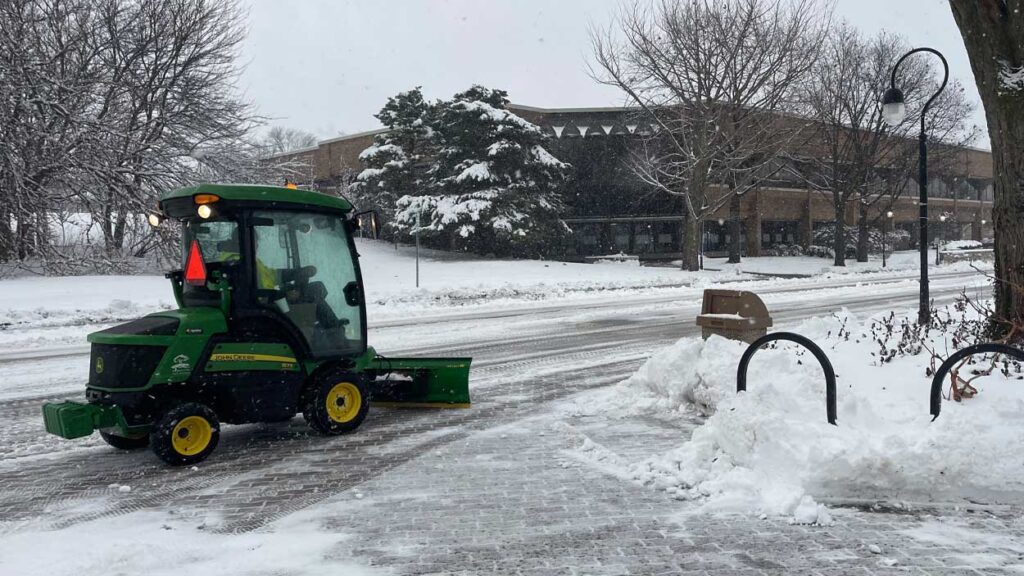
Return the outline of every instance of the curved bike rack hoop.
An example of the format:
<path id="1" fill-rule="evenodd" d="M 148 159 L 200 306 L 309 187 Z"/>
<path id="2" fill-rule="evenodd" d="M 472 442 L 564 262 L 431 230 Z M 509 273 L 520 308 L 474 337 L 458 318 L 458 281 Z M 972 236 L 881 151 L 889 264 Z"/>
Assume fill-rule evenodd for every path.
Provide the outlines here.
<path id="1" fill-rule="evenodd" d="M 776 332 L 764 336 L 754 341 L 746 350 L 740 360 L 737 375 L 737 392 L 745 391 L 748 364 L 755 353 L 763 346 L 774 341 L 784 340 L 799 344 L 810 351 L 819 362 L 825 374 L 826 384 L 826 407 L 828 424 L 836 425 L 837 406 L 836 393 L 836 380 L 833 367 L 823 350 L 809 339 L 798 334 L 785 332 Z"/>
<path id="2" fill-rule="evenodd" d="M 1024 362 L 1024 351 L 1004 344 L 994 343 L 985 343 L 969 346 L 956 352 L 943 362 L 934 375 L 930 392 L 930 412 L 934 421 L 940 414 L 942 402 L 941 390 L 946 375 L 957 363 L 966 358 L 977 354 L 988 353 L 1004 354 L 1011 357 L 1020 362 Z"/>

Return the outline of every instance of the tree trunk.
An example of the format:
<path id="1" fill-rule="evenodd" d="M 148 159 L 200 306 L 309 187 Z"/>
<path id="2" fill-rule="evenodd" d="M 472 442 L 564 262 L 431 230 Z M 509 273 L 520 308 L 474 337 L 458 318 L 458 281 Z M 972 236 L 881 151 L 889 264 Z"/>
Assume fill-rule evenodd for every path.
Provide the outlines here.
<path id="1" fill-rule="evenodd" d="M 109 254 L 112 256 L 116 255 L 123 249 L 126 229 L 127 212 L 117 210 L 113 232 L 113 246 L 115 251 Z"/>
<path id="2" fill-rule="evenodd" d="M 12 232 L 11 221 L 12 215 L 3 202 L 0 202 L 0 262 L 5 262 L 9 260 L 11 256 L 14 244 Z"/>
<path id="3" fill-rule="evenodd" d="M 834 260 L 834 266 L 841 266 L 845 267 L 845 242 L 846 242 L 844 221 L 845 205 L 836 198 L 834 204 L 835 227 L 833 240 Z M 833 194 L 839 194 L 837 191 Z"/>
<path id="4" fill-rule="evenodd" d="M 740 241 L 741 231 L 741 207 L 742 197 L 734 193 L 730 199 L 729 212 L 729 231 L 730 239 L 728 247 L 729 253 L 728 263 L 735 264 L 741 262 L 741 245 Z"/>
<path id="5" fill-rule="evenodd" d="M 858 233 L 857 244 L 857 262 L 867 262 L 869 254 L 869 237 L 868 214 L 868 209 L 867 205 L 863 203 L 859 203 Z"/>
<path id="6" fill-rule="evenodd" d="M 30 234 L 30 221 L 25 214 L 19 214 L 16 221 L 16 227 L 15 250 L 16 256 L 19 261 L 23 261 L 27 259 L 29 255 L 28 246 L 28 238 Z"/>
<path id="7" fill-rule="evenodd" d="M 681 244 L 682 258 L 681 265 L 681 269 L 687 271 L 695 271 L 699 270 L 699 220 L 688 216 L 684 218 L 683 227 L 683 232 Z"/>
<path id="8" fill-rule="evenodd" d="M 992 148 L 994 187 L 993 223 L 995 238 L 995 313 L 998 320 L 1024 326 L 1024 152 L 1024 73 L 1024 17 L 1019 0 L 1004 2 L 993 0 L 950 0 L 952 11 L 963 38 L 982 99 Z M 1010 74 L 1016 76 L 1016 81 L 1007 81 Z"/>

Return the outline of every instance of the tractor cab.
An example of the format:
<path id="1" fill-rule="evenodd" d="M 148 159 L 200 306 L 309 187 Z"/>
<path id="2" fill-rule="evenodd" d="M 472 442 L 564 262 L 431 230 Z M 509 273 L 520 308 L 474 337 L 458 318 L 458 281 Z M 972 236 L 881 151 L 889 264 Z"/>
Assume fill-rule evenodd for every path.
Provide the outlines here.
<path id="1" fill-rule="evenodd" d="M 173 218 L 182 223 L 182 272 L 169 274 L 181 307 L 208 306 L 218 307 L 235 322 L 235 332 L 256 331 L 262 337 L 273 335 L 295 346 L 301 355 L 308 358 L 353 357 L 365 353 L 367 346 L 362 282 L 352 234 L 359 226 L 351 205 L 343 199 L 302 190 L 252 186 L 205 186 L 183 189 L 162 198 L 159 213 L 150 219 Z"/>
<path id="2" fill-rule="evenodd" d="M 368 345 L 364 291 L 354 239 L 361 217 L 345 199 L 305 190 L 264 186 L 206 184 L 165 193 L 148 222 L 158 228 L 170 219 L 181 226 L 181 268 L 168 273 L 178 307 L 88 335 L 92 351 L 85 403 L 72 401 L 43 405 L 44 421 L 48 432 L 70 439 L 87 436 L 98 430 L 106 442 L 121 450 L 150 446 L 164 461 L 174 465 L 192 464 L 206 458 L 217 445 L 220 423 L 283 422 L 301 412 L 311 429 L 332 436 L 357 429 L 371 405 L 435 407 L 469 407 L 469 358 L 384 358 Z M 373 233 L 378 229 L 375 215 L 363 213 Z"/>
<path id="3" fill-rule="evenodd" d="M 295 345 L 303 355 L 312 358 L 359 356 L 366 351 L 365 311 L 357 256 L 352 239 L 355 222 L 348 214 L 304 209 L 281 210 L 242 205 L 231 207 L 225 205 L 205 218 L 193 212 L 182 217 L 182 273 L 170 275 L 184 307 L 201 306 L 223 307 L 224 313 L 250 329 L 255 323 L 261 335 L 272 334 Z"/>

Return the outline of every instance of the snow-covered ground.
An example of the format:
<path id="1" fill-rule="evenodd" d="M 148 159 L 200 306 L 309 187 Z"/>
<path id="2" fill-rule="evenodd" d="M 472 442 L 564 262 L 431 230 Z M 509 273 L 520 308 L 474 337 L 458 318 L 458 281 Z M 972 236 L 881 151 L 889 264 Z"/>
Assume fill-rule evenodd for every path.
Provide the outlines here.
<path id="1" fill-rule="evenodd" d="M 238 535 L 215 534 L 196 529 L 194 523 L 182 521 L 161 513 L 142 511 L 123 516 L 92 521 L 74 530 L 29 531 L 0 537 L 0 575 L 113 574 L 159 576 L 178 576 L 184 571 L 202 574 L 285 574 L 297 576 L 316 576 L 330 573 L 348 576 L 371 576 L 385 573 L 331 556 L 331 548 L 346 539 L 346 534 L 323 529 L 319 519 L 331 503 L 322 508 L 298 513 L 274 524 L 265 531 Z M 40 541 L 55 554 L 40 554 Z"/>
<path id="2" fill-rule="evenodd" d="M 915 270 L 819 274 L 808 279 L 759 278 L 733 271 L 693 273 L 621 263 L 574 264 L 470 259 L 430 253 L 422 262 L 423 286 L 416 290 L 411 252 L 380 244 L 360 244 L 370 303 L 371 344 L 386 353 L 474 356 L 471 386 L 475 409 L 430 413 L 375 411 L 359 433 L 337 438 L 312 437 L 297 417 L 291 424 L 225 426 L 217 454 L 194 469 L 166 469 L 150 454 L 111 451 L 98 437 L 65 442 L 42 431 L 38 406 L 46 399 L 80 395 L 89 356 L 42 357 L 57 344 L 81 343 L 81 335 L 108 324 L 174 305 L 168 284 L 162 277 L 32 278 L 0 281 L 0 340 L 8 352 L 41 353 L 38 359 L 11 361 L 0 353 L 0 408 L 6 423 L 0 431 L 0 574 L 168 573 L 185 570 L 251 574 L 363 573 L 423 571 L 421 560 L 438 572 L 490 573 L 489 558 L 506 566 L 583 565 L 608 549 L 603 535 L 616 534 L 629 561 L 602 556 L 600 563 L 625 562 L 638 574 L 654 554 L 673 561 L 675 551 L 650 541 L 652 533 L 673 536 L 691 513 L 740 511 L 741 520 L 700 517 L 700 526 L 742 526 L 794 538 L 787 519 L 838 523 L 833 529 L 859 535 L 835 503 L 844 498 L 943 500 L 986 491 L 985 502 L 1003 497 L 989 488 L 1000 467 L 965 481 L 965 468 L 1005 455 L 1007 468 L 1021 460 L 995 438 L 1020 439 L 1008 430 L 1019 402 L 1010 389 L 985 381 L 980 397 L 958 406 L 947 402 L 941 419 L 929 425 L 922 358 L 901 360 L 884 369 L 871 368 L 868 343 L 827 341 L 840 376 L 838 429 L 825 424 L 820 378 L 805 356 L 799 365 L 786 350 L 762 350 L 752 363 L 748 394 L 731 393 L 740 344 L 691 337 L 703 287 L 726 283 L 761 293 L 779 328 L 796 328 L 822 341 L 834 327 L 828 313 L 846 304 L 863 315 L 911 304 L 916 296 Z M 936 267 L 932 293 L 945 302 L 962 288 L 986 286 L 986 279 L 966 268 Z M 906 522 L 907 537 L 924 543 L 954 538 L 969 528 Z M 942 451 L 956 455 L 970 424 L 971 442 L 986 445 L 934 474 Z M 737 543 L 744 554 L 764 555 L 788 567 L 788 560 Z M 903 459 L 919 457 L 933 446 L 936 452 L 909 469 Z M 1006 567 L 1006 553 L 983 560 Z M 39 555 L 40 541 L 62 553 Z"/>
<path id="3" fill-rule="evenodd" d="M 1011 367 L 1008 378 L 996 371 L 975 381 L 979 396 L 959 403 L 945 402 L 941 416 L 932 423 L 928 401 L 931 382 L 928 355 L 903 356 L 881 366 L 877 361 L 880 346 L 869 326 L 881 318 L 859 318 L 844 311 L 834 316 L 809 319 L 792 330 L 821 344 L 837 373 L 838 427 L 826 423 L 824 377 L 813 356 L 790 342 L 757 353 L 749 366 L 747 392 L 736 394 L 737 360 L 747 345 L 717 337 L 705 341 L 691 336 L 655 353 L 632 377 L 616 386 L 575 401 L 566 409 L 573 413 L 603 413 L 617 418 L 699 412 L 709 416 L 705 423 L 675 449 L 638 463 L 620 464 L 619 474 L 682 499 L 700 501 L 702 511 L 787 515 L 801 523 L 831 523 L 831 517 L 821 502 L 904 500 L 913 502 L 956 501 L 972 498 L 993 502 L 1009 495 L 1018 500 L 1024 492 L 1024 450 L 1024 396 L 1020 392 L 1022 375 Z M 929 347 L 943 353 L 954 348 L 943 333 L 935 332 L 926 340 Z M 583 445 L 581 452 L 607 467 L 598 448 Z"/>
<path id="4" fill-rule="evenodd" d="M 1023 406 L 1013 381 L 983 380 L 981 396 L 961 405 L 947 403 L 938 422 L 929 422 L 923 358 L 900 359 L 885 368 L 871 367 L 871 348 L 855 318 L 848 321 L 851 340 L 837 340 L 838 326 L 827 314 L 846 303 L 865 316 L 909 304 L 916 295 L 915 254 L 899 255 L 910 263 L 884 271 L 864 268 L 836 271 L 823 260 L 804 258 L 751 258 L 725 272 L 688 273 L 625 262 L 572 263 L 482 259 L 425 251 L 417 289 L 412 249 L 360 242 L 374 346 L 390 354 L 474 356 L 471 389 L 478 408 L 455 415 L 381 415 L 355 436 L 329 440 L 307 436 L 299 418 L 285 427 L 226 426 L 218 454 L 194 470 L 166 469 L 149 454 L 115 453 L 96 438 L 64 442 L 43 432 L 37 407 L 46 399 L 80 395 L 88 361 L 82 338 L 89 331 L 175 305 L 167 279 L 155 276 L 8 279 L 0 282 L 0 407 L 8 423 L 0 432 L 0 490 L 0 574 L 85 574 L 106 568 L 123 573 L 163 574 L 186 569 L 247 574 L 370 573 L 366 557 L 353 561 L 350 550 L 433 550 L 434 536 L 371 542 L 349 525 L 371 524 L 381 510 L 355 494 L 373 482 L 410 482 L 409 492 L 449 509 L 451 524 L 381 488 L 379 498 L 396 497 L 394 514 L 411 515 L 444 534 L 458 533 L 460 498 L 486 498 L 488 487 L 513 479 L 553 483 L 546 491 L 523 484 L 514 506 L 552 511 L 529 512 L 543 525 L 596 514 L 621 530 L 615 501 L 597 497 L 596 509 L 577 497 L 551 507 L 564 482 L 578 482 L 581 494 L 622 485 L 622 506 L 651 494 L 679 506 L 673 513 L 734 512 L 764 522 L 843 522 L 834 504 L 854 498 L 921 501 L 1016 498 L 1024 487 L 995 481 L 1001 476 L 1014 479 L 1024 462 L 1013 450 L 1024 438 L 1013 425 Z M 734 395 L 735 362 L 744 346 L 727 340 L 690 337 L 702 290 L 713 285 L 755 290 L 763 297 L 779 328 L 795 329 L 825 343 L 840 375 L 838 428 L 825 423 L 821 377 L 806 354 L 799 362 L 787 348 L 760 352 L 751 367 L 750 393 Z M 965 264 L 933 268 L 933 294 L 944 301 L 963 288 L 978 290 L 988 282 Z M 374 465 L 407 452 L 411 468 L 437 475 L 427 486 L 405 471 L 386 471 Z M 906 536 L 923 541 L 955 537 L 964 530 L 950 525 L 917 525 Z M 536 466 L 528 472 L 504 462 L 521 441 L 538 448 L 517 465 Z M 602 429 L 649 435 L 615 446 L 592 432 Z M 502 542 L 506 511 L 479 536 Z M 481 443 L 480 451 L 449 464 L 442 454 Z M 228 528 L 251 517 L 273 519 L 236 535 Z M 788 279 L 755 277 L 750 271 L 813 276 Z M 39 541 L 61 548 L 62 553 L 39 557 Z M 453 552 L 447 564 L 474 556 Z M 4 510 L 17 510 L 18 519 L 4 519 Z M 477 484 L 463 486 L 470 468 Z"/>

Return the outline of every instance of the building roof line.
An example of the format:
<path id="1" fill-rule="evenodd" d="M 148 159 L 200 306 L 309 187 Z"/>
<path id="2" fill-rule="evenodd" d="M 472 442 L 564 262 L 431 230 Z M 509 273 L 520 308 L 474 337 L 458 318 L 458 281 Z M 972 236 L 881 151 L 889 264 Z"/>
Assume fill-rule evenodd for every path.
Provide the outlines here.
<path id="1" fill-rule="evenodd" d="M 640 110 L 635 107 L 625 106 L 586 107 L 564 108 L 551 108 L 532 106 L 513 103 L 508 103 L 507 108 L 546 114 L 597 113 L 620 113 Z M 376 129 L 358 132 L 318 141 L 315 145 L 266 156 L 265 159 L 273 159 L 303 153 L 315 151 L 324 145 L 388 132 L 388 128 L 382 127 Z M 969 145 L 948 145 L 960 150 L 967 150 L 990 154 L 992 150 Z M 798 120 L 813 122 L 813 119 L 786 113 L 782 114 Z"/>
<path id="2" fill-rule="evenodd" d="M 347 134 L 332 138 L 323 140 L 318 140 L 317 144 L 297 149 L 289 150 L 284 152 L 268 155 L 264 159 L 273 159 L 308 152 L 312 152 L 318 150 L 321 146 L 337 142 L 368 136 L 375 135 L 388 131 L 388 128 L 377 128 L 379 129 L 369 130 L 351 134 Z"/>
<path id="3" fill-rule="evenodd" d="M 626 106 L 598 107 L 555 108 L 548 108 L 531 106 L 513 103 L 509 103 L 508 108 L 524 110 L 533 112 L 546 113 L 571 113 L 594 112 L 621 112 L 629 110 L 635 110 L 637 109 Z"/>
<path id="4" fill-rule="evenodd" d="M 619 113 L 632 111 L 637 112 L 641 111 L 639 107 L 626 105 L 607 107 L 586 107 L 564 108 L 549 108 L 510 103 L 507 108 L 519 109 L 532 112 L 549 114 L 580 113 L 596 112 L 607 113 L 617 112 Z M 791 118 L 802 121 L 814 122 L 814 119 L 804 116 L 788 112 L 776 111 L 775 114 Z M 949 145 L 959 149 L 987 153 L 991 154 L 991 149 L 968 145 Z"/>
<path id="5" fill-rule="evenodd" d="M 375 129 L 351 134 L 347 134 L 324 140 L 319 141 L 317 145 L 327 144 L 373 135 L 381 134 L 388 131 L 388 128 L 382 127 Z"/>

